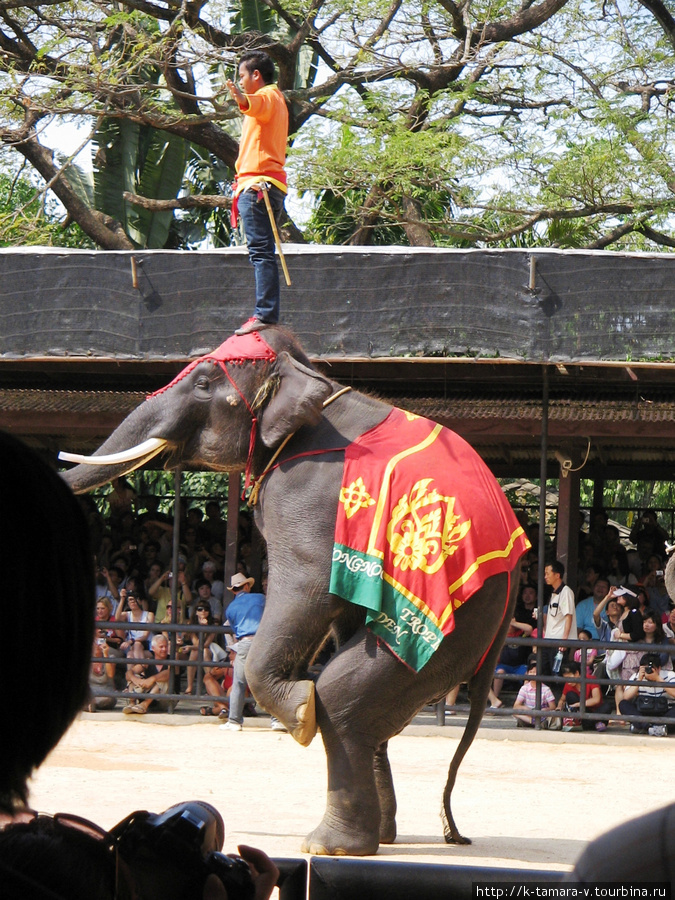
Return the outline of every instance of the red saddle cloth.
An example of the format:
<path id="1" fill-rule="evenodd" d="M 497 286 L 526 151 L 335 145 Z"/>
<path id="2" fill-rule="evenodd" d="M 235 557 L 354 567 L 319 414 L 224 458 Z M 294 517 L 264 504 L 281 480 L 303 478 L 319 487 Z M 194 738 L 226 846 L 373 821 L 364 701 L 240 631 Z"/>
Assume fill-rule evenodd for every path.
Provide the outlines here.
<path id="1" fill-rule="evenodd" d="M 367 624 L 402 660 L 418 672 L 454 627 L 454 611 L 468 600 L 491 575 L 512 571 L 521 555 L 531 546 L 494 476 L 471 446 L 453 432 L 433 422 L 395 408 L 383 422 L 361 436 L 346 449 L 342 485 L 337 512 L 330 592 L 368 608 Z"/>

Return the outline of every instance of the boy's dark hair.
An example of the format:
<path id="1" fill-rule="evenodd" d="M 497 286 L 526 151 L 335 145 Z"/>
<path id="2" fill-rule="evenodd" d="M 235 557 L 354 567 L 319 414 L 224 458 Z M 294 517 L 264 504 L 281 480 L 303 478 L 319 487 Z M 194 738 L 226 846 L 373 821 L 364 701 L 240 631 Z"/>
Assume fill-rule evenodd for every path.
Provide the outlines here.
<path id="1" fill-rule="evenodd" d="M 276 73 L 274 64 L 271 58 L 264 52 L 260 50 L 250 50 L 244 52 L 239 59 L 239 66 L 244 65 L 248 73 L 251 74 L 257 69 L 266 85 L 274 82 Z"/>
<path id="2" fill-rule="evenodd" d="M 650 652 L 645 654 L 640 658 L 639 665 L 642 666 L 648 666 L 651 664 L 655 669 L 660 670 L 660 656 L 658 653 L 654 653 Z"/>
<path id="3" fill-rule="evenodd" d="M 569 673 L 575 675 L 580 674 L 580 665 L 577 661 L 573 660 L 569 660 L 562 663 L 561 669 L 563 673 Z"/>

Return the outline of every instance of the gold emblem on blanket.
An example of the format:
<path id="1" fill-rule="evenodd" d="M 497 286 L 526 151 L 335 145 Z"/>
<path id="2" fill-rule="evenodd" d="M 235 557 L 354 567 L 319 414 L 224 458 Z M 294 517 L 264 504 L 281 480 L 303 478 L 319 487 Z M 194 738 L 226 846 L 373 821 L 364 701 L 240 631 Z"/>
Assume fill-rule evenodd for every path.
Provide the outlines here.
<path id="1" fill-rule="evenodd" d="M 375 501 L 369 494 L 361 477 L 359 477 L 347 487 L 341 488 L 340 495 L 340 502 L 344 507 L 346 518 L 349 519 L 359 510 L 374 505 Z"/>
<path id="2" fill-rule="evenodd" d="M 393 511 L 386 536 L 394 558 L 394 566 L 404 570 L 421 570 L 428 574 L 433 574 L 440 570 L 447 558 L 455 553 L 457 546 L 471 528 L 471 520 L 460 521 L 460 516 L 454 513 L 455 498 L 443 495 L 433 488 L 428 490 L 433 478 L 419 480 L 407 495 L 402 496 Z"/>

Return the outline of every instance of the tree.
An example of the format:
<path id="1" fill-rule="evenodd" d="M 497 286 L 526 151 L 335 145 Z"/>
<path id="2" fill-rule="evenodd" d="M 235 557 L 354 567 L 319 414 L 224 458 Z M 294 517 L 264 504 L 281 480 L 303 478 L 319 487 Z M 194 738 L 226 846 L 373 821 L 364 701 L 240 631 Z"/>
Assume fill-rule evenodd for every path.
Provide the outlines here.
<path id="1" fill-rule="evenodd" d="M 92 247 L 91 243 L 75 223 L 61 220 L 54 204 L 47 203 L 41 193 L 21 171 L 15 173 L 0 170 L 0 246 L 7 247 L 18 245 L 28 246 L 32 245 L 62 247 Z"/>
<path id="2" fill-rule="evenodd" d="M 237 152 L 237 116 L 223 83 L 242 49 L 261 45 L 274 58 L 291 113 L 290 176 L 314 210 L 306 231 L 308 239 L 358 244 L 397 241 L 414 245 L 672 248 L 675 244 L 672 214 L 675 195 L 670 123 L 674 90 L 675 20 L 661 0 L 615 0 L 602 4 L 588 0 L 421 0 L 243 0 L 233 8 L 221 0 L 76 0 L 72 2 L 0 0 L 0 74 L 3 90 L 0 139 L 29 163 L 88 236 L 102 248 L 132 248 L 128 220 L 79 194 L 47 144 L 43 128 L 55 118 L 89 123 L 93 135 L 100 127 L 137 128 L 187 141 L 202 158 L 231 169 Z M 137 209 L 222 208 L 229 200 L 222 195 L 190 196 L 183 180 L 182 196 L 133 200 Z M 146 190 L 139 178 L 130 192 Z"/>

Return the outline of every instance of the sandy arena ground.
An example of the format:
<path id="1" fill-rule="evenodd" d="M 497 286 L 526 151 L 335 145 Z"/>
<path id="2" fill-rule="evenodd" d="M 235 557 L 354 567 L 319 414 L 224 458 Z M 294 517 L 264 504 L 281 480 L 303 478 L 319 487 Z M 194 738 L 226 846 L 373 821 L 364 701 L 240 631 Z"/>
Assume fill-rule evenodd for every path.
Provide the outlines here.
<path id="1" fill-rule="evenodd" d="M 640 737 L 618 728 L 603 734 L 517 731 L 510 720 L 487 720 L 464 761 L 453 796 L 455 817 L 461 832 L 473 838 L 472 846 L 454 847 L 443 843 L 439 811 L 448 764 L 460 737 L 459 720 L 441 729 L 430 713 L 423 714 L 389 745 L 398 799 L 398 839 L 394 845 L 380 847 L 379 858 L 420 862 L 568 870 L 589 840 L 622 821 L 675 800 L 675 785 L 671 776 L 675 738 Z M 159 812 L 180 800 L 203 799 L 218 807 L 226 822 L 226 852 L 234 852 L 239 842 L 261 847 L 273 857 L 300 858 L 300 841 L 322 818 L 326 787 L 326 764 L 320 736 L 305 750 L 286 735 L 270 731 L 268 718 L 248 719 L 242 733 L 221 732 L 216 719 L 201 718 L 195 710 L 180 710 L 175 714 L 130 718 L 117 712 L 82 715 L 33 780 L 32 805 L 47 812 L 69 811 L 109 827 L 136 808 Z M 619 790 L 617 779 L 629 773 L 630 790 Z M 649 773 L 644 780 L 635 777 L 638 772 Z"/>

